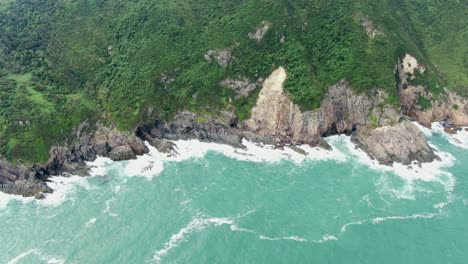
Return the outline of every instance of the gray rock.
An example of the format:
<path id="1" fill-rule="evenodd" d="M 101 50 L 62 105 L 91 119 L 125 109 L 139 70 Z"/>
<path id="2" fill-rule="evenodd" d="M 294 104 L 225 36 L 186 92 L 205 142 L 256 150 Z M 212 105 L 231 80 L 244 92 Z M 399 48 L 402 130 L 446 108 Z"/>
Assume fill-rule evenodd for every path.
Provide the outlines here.
<path id="1" fill-rule="evenodd" d="M 130 146 L 120 146 L 113 148 L 109 154 L 109 156 L 112 160 L 116 161 L 120 161 L 127 160 L 136 159 L 136 155 L 135 154 Z"/>

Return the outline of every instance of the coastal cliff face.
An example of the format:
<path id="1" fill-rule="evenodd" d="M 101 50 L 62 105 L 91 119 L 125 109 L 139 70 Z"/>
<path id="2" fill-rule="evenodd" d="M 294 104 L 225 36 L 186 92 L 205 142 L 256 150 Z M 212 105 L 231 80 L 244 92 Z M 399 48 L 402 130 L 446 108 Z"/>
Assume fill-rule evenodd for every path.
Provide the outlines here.
<path id="1" fill-rule="evenodd" d="M 456 126 L 468 126 L 468 105 L 467 100 L 452 92 L 448 92 L 436 99 L 431 100 L 431 106 L 425 110 L 417 104 L 419 96 L 423 94 L 427 94 L 426 96 L 431 98 L 433 96 L 426 93 L 424 87 L 420 86 L 409 86 L 406 88 L 400 90 L 400 95 L 402 106 L 404 113 L 413 118 L 421 124 L 429 128 L 431 123 L 436 122 L 448 121 L 449 122 Z"/>
<path id="2" fill-rule="evenodd" d="M 5 161 L 0 161 L 0 191 L 5 193 L 42 198 L 44 193 L 48 193 L 54 191 L 45 184 L 50 176 L 65 172 L 73 174 L 83 175 L 87 175 L 87 169 L 84 162 L 95 160 L 97 156 L 102 156 L 109 157 L 116 161 L 134 159 L 138 155 L 142 155 L 149 151 L 142 140 L 130 133 L 121 132 L 114 128 L 107 127 L 97 124 L 97 128 L 95 132 L 91 133 L 84 132 L 85 128 L 89 126 L 85 121 L 75 131 L 74 135 L 75 141 L 68 144 L 68 146 L 55 146 L 50 149 L 50 157 L 46 164 L 29 166 L 26 165 L 14 166 Z"/>
<path id="3" fill-rule="evenodd" d="M 424 136 L 416 126 L 407 121 L 391 107 L 381 107 L 385 94 L 377 94 L 372 98 L 354 93 L 344 80 L 330 88 L 319 109 L 313 111 L 301 112 L 298 106 L 293 104 L 283 89 L 283 84 L 288 76 L 283 68 L 278 68 L 265 82 L 256 106 L 252 110 L 252 117 L 244 123 L 244 129 L 249 130 L 265 137 L 275 139 L 280 142 L 290 144 L 314 144 L 323 136 L 338 134 L 353 134 L 353 142 L 383 164 L 391 164 L 395 162 L 409 164 L 413 161 L 424 162 L 434 161 L 435 156 Z"/>
<path id="4" fill-rule="evenodd" d="M 424 74 L 425 68 L 419 65 L 418 61 L 410 55 L 406 54 L 405 58 L 397 63 L 396 70 L 400 81 L 398 87 L 402 112 L 426 127 L 430 127 L 431 123 L 436 122 L 447 122 L 457 126 L 468 126 L 468 100 L 460 96 L 453 92 L 445 90 L 444 93 L 437 97 L 429 92 L 421 85 L 412 85 L 411 81 L 417 80 L 417 72 Z M 425 108 L 418 103 L 421 97 L 425 98 L 430 101 L 430 106 Z"/>
<path id="5" fill-rule="evenodd" d="M 86 132 L 90 126 L 85 122 L 74 130 L 73 141 L 64 146 L 51 148 L 50 159 L 45 165 L 23 166 L 16 167 L 0 161 L 0 191 L 13 194 L 41 197 L 43 193 L 52 191 L 45 183 L 50 176 L 65 172 L 86 175 L 86 168 L 83 162 L 95 160 L 97 156 L 104 156 L 116 161 L 132 159 L 149 151 L 144 143 L 146 141 L 162 152 L 173 153 L 173 145 L 169 140 L 188 139 L 197 139 L 202 141 L 226 144 L 242 148 L 242 139 L 271 144 L 280 148 L 286 145 L 306 144 L 330 148 L 322 137 L 340 134 L 351 135 L 355 145 L 383 164 L 391 165 L 394 161 L 408 165 L 414 162 L 430 162 L 437 158 L 419 129 L 393 108 L 384 104 L 387 94 L 377 91 L 372 97 L 356 94 L 344 80 L 330 87 L 319 108 L 311 111 L 302 112 L 292 101 L 283 89 L 283 85 L 288 76 L 284 68 L 280 67 L 273 72 L 264 82 L 256 104 L 252 110 L 250 119 L 240 122 L 235 111 L 223 111 L 218 116 L 199 122 L 197 114 L 189 112 L 180 112 L 170 121 L 157 121 L 150 125 L 139 127 L 134 134 L 121 132 L 114 128 L 97 124 L 94 133 Z M 465 124 L 467 116 L 464 108 L 438 114 L 440 107 L 436 104 L 428 121 L 446 120 L 447 114 L 459 124 Z M 418 111 L 411 93 L 414 87 L 408 87 L 400 92 L 405 112 L 412 113 L 421 120 L 430 113 Z M 455 102 L 462 103 L 458 97 L 453 98 L 441 105 L 445 105 Z"/>

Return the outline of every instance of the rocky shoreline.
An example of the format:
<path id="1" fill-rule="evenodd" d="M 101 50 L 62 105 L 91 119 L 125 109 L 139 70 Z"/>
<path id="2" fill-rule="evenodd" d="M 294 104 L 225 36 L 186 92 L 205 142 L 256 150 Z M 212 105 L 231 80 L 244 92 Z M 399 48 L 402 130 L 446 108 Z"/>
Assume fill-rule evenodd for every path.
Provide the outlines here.
<path id="1" fill-rule="evenodd" d="M 88 132 L 91 125 L 84 121 L 74 132 L 72 143 L 50 149 L 50 157 L 46 164 L 29 166 L 24 165 L 14 166 L 6 161 L 0 161 L 0 191 L 6 193 L 39 198 L 53 191 L 46 183 L 50 177 L 66 172 L 81 175 L 88 174 L 85 162 L 94 160 L 99 156 L 108 157 L 115 161 L 128 160 L 133 159 L 148 152 L 145 141 L 162 152 L 168 153 L 174 150 L 172 140 L 196 139 L 205 142 L 214 142 L 242 148 L 242 139 L 275 145 L 279 148 L 304 144 L 326 148 L 331 148 L 322 137 L 339 134 L 351 135 L 353 143 L 382 164 L 391 165 L 396 162 L 408 165 L 415 161 L 422 163 L 430 162 L 438 158 L 428 144 L 423 134 L 403 115 L 407 115 L 424 125 L 439 121 L 450 121 L 452 127 L 468 125 L 468 103 L 455 95 L 437 101 L 431 109 L 422 110 L 416 106 L 418 89 L 404 84 L 406 75 L 400 73 L 402 82 L 399 87 L 402 112 L 397 112 L 394 108 L 385 106 L 384 101 L 387 95 L 381 91 L 370 97 L 354 93 L 346 81 L 342 81 L 330 87 L 327 95 L 323 100 L 320 108 L 312 111 L 302 112 L 298 106 L 294 104 L 283 90 L 283 84 L 288 76 L 281 66 L 265 80 L 256 105 L 252 110 L 251 119 L 239 121 L 235 111 L 225 111 L 214 117 L 199 123 L 196 113 L 181 112 L 170 121 L 156 121 L 152 124 L 139 127 L 133 132 L 122 132 L 113 127 L 106 127 L 97 123 L 95 132 Z M 459 105 L 456 109 L 450 106 L 454 101 Z M 399 65 L 396 69 L 402 72 L 403 67 Z"/>

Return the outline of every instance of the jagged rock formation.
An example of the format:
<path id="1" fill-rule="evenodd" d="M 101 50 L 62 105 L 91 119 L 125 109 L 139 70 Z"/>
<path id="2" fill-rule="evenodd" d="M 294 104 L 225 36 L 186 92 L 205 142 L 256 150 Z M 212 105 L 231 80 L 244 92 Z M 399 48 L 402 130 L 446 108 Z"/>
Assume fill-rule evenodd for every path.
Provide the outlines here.
<path id="1" fill-rule="evenodd" d="M 425 68 L 420 66 L 416 59 L 410 55 L 407 54 L 403 60 L 398 62 L 396 69 L 400 80 L 399 87 L 399 93 L 402 112 L 426 127 L 430 127 L 431 123 L 436 122 L 449 122 L 456 126 L 468 126 L 468 100 L 465 99 L 453 92 L 447 91 L 443 94 L 436 97 L 426 91 L 424 87 L 420 85 L 411 85 L 410 80 L 416 79 L 415 72 L 418 71 L 424 74 Z M 418 102 L 421 96 L 430 100 L 432 105 L 426 109 L 419 105 Z"/>
<path id="2" fill-rule="evenodd" d="M 75 141 L 68 144 L 68 146 L 59 146 L 53 147 L 50 151 L 50 157 L 48 161 L 45 165 L 22 166 L 13 166 L 5 161 L 0 161 L 0 191 L 11 194 L 16 194 L 26 196 L 31 196 L 42 197 L 41 193 L 46 193 L 52 191 L 45 183 L 49 176 L 65 172 L 75 173 L 81 175 L 86 175 L 86 168 L 83 162 L 95 160 L 97 156 L 102 156 L 109 157 L 115 161 L 132 159 L 149 151 L 142 140 L 132 134 L 121 132 L 114 128 L 110 128 L 97 124 L 97 130 L 93 133 L 85 133 L 84 129 L 89 126 L 86 122 L 78 127 L 75 132 Z"/>
<path id="3" fill-rule="evenodd" d="M 37 198 L 42 198 L 44 193 L 49 193 L 53 191 L 51 188 L 46 185 L 44 181 L 45 177 L 43 171 L 34 166 L 35 167 L 25 166 L 27 165 L 14 166 L 10 165 L 7 161 L 0 161 L 0 191 L 10 194 L 17 194 L 29 197 L 33 196 Z"/>
<path id="4" fill-rule="evenodd" d="M 353 134 L 354 142 L 382 163 L 390 164 L 395 161 L 407 164 L 414 160 L 421 162 L 428 162 L 433 160 L 435 156 L 422 134 L 414 125 L 403 119 L 394 109 L 387 107 L 379 107 L 383 101 L 385 94 L 378 94 L 372 99 L 366 96 L 354 94 L 345 81 L 331 87 L 320 108 L 316 110 L 302 113 L 297 105 L 293 104 L 283 90 L 283 84 L 287 77 L 284 68 L 279 68 L 265 81 L 264 86 L 259 95 L 257 105 L 252 109 L 252 118 L 245 123 L 245 128 L 265 137 L 274 139 L 279 142 L 293 144 L 316 144 L 320 137 L 336 134 Z M 401 142 L 416 142 L 410 146 Z"/>

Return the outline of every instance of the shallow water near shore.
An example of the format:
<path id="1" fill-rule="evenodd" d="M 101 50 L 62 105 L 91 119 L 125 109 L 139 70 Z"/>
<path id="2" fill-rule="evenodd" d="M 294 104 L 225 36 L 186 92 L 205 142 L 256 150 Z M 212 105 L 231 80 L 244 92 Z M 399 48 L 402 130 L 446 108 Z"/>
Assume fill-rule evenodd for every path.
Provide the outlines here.
<path id="1" fill-rule="evenodd" d="M 102 159 L 90 164 L 94 177 L 60 177 L 51 182 L 58 191 L 42 202 L 0 194 L 0 263 L 455 263 L 468 263 L 468 151 L 461 138 L 455 140 L 437 130 L 424 132 L 443 160 L 420 167 L 413 164 L 412 169 L 399 165 L 391 169 L 378 165 L 353 147 L 348 138 L 343 136 L 327 139 L 335 150 L 327 151 L 304 148 L 309 154 L 308 159 L 288 148 L 280 151 L 246 142 L 248 149 L 243 151 L 215 144 L 204 144 L 192 141 L 178 142 L 180 156 L 168 158 L 154 150 L 135 161 L 117 162 Z"/>

